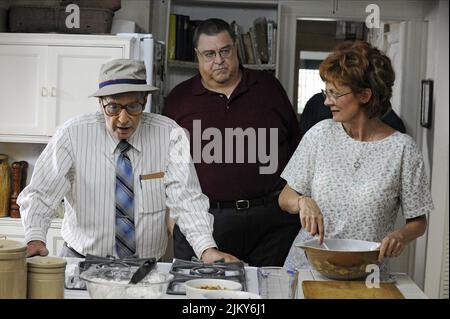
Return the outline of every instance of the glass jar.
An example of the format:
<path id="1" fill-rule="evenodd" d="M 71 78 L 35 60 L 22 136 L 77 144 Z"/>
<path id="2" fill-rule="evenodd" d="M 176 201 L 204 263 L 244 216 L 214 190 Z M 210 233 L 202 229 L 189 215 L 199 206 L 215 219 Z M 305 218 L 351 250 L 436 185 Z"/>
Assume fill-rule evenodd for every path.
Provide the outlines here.
<path id="1" fill-rule="evenodd" d="M 8 162 L 8 156 L 4 154 L 0 154 L 0 217 L 5 217 L 9 216 L 9 208 L 11 192 L 11 185 L 10 168 Z"/>

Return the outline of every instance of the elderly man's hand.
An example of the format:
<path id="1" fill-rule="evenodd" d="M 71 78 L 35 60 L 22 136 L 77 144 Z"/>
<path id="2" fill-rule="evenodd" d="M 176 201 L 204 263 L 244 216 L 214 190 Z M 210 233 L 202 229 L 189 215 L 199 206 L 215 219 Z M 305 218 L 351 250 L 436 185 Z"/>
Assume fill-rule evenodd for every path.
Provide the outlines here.
<path id="1" fill-rule="evenodd" d="M 223 260 L 225 262 L 236 262 L 240 260 L 229 254 L 220 251 L 215 248 L 207 248 L 203 253 L 201 257 L 201 260 L 205 263 L 213 263 L 219 260 Z"/>
<path id="2" fill-rule="evenodd" d="M 26 255 L 28 257 L 37 256 L 35 255 L 43 256 L 47 256 L 49 253 L 48 249 L 46 248 L 45 243 L 39 240 L 34 240 L 29 242 L 28 241 Z"/>

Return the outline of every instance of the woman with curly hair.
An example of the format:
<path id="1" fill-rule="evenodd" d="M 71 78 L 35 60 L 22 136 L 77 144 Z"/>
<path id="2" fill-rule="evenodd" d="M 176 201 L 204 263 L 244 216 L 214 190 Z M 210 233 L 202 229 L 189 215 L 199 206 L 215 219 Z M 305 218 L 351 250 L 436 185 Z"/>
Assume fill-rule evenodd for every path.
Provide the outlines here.
<path id="1" fill-rule="evenodd" d="M 426 216 L 433 208 L 430 191 L 421 152 L 412 138 L 395 130 L 379 119 L 391 109 L 390 100 L 395 77 L 391 62 L 387 56 L 365 41 L 344 42 L 323 61 L 320 67 L 320 75 L 327 88 L 321 92 L 325 95 L 325 103 L 331 110 L 333 118 L 319 122 L 306 133 L 282 174 L 287 183 L 279 197 L 280 208 L 293 214 L 299 214 L 302 227 L 293 244 L 285 263 L 289 268 L 308 268 L 309 264 L 301 249 L 294 247 L 294 243 L 305 241 L 318 234 L 321 243 L 324 237 L 373 241 L 381 243 L 379 261 L 383 262 L 384 258 L 399 256 L 407 244 L 424 233 L 427 225 Z M 393 229 L 400 206 L 406 221 L 404 226 Z M 387 270 L 387 264 L 383 263 L 382 270 Z"/>

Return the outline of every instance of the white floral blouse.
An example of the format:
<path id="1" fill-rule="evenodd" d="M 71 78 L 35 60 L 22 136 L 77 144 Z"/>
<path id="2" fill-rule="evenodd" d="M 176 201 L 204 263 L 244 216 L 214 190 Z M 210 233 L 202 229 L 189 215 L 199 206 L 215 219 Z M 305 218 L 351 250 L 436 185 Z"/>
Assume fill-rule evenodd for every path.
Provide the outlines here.
<path id="1" fill-rule="evenodd" d="M 354 239 L 381 242 L 386 235 L 393 231 L 400 205 L 405 219 L 410 219 L 429 213 L 433 208 L 430 190 L 421 153 L 411 136 L 397 132 L 379 141 L 362 142 L 352 139 L 345 131 L 341 124 L 330 119 L 319 122 L 307 132 L 281 175 L 292 189 L 303 195 L 309 196 L 316 201 L 324 217 L 325 238 L 333 238 Z M 309 264 L 300 248 L 296 248 L 294 244 L 312 238 L 303 228 L 296 237 L 285 262 L 285 266 L 291 268 L 308 268 Z"/>

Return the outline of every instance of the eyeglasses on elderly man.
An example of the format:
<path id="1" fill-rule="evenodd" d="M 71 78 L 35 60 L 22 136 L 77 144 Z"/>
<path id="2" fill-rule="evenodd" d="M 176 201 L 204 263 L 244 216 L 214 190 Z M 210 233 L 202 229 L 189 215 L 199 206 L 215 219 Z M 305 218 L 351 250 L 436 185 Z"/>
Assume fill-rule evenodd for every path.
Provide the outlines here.
<path id="1" fill-rule="evenodd" d="M 111 102 L 103 105 L 104 101 L 102 98 L 101 102 L 106 114 L 109 116 L 116 116 L 120 114 L 123 108 L 124 109 L 126 110 L 128 114 L 133 116 L 140 115 L 143 111 L 145 107 L 145 101 L 144 103 L 136 102 L 129 103 L 125 105 L 119 104 L 120 103 Z"/>

